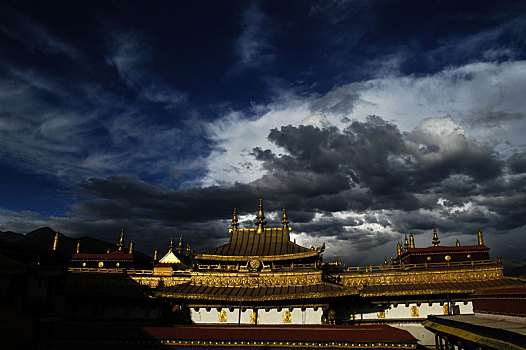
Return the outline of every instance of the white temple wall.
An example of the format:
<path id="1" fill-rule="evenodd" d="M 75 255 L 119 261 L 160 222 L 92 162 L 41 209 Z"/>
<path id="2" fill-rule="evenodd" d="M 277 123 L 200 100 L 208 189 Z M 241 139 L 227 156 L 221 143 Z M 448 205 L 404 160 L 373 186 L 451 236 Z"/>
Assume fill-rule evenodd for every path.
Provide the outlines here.
<path id="1" fill-rule="evenodd" d="M 316 311 L 312 307 L 303 309 L 299 308 L 294 308 L 291 309 L 284 307 L 279 312 L 277 308 L 272 308 L 267 311 L 266 309 L 258 309 L 259 320 L 258 324 L 315 324 L 321 324 L 321 319 L 323 311 L 322 308 L 317 308 Z M 239 318 L 239 308 L 235 308 L 231 312 L 229 308 L 208 308 L 199 308 L 190 308 L 190 315 L 193 323 L 215 323 L 238 324 Z M 241 311 L 241 324 L 251 324 L 251 316 L 254 311 L 253 309 L 246 309 Z M 287 311 L 290 312 L 290 323 L 284 323 L 284 315 Z M 224 316 L 220 318 L 220 313 L 224 311 L 226 314 L 226 319 Z"/>
<path id="2" fill-rule="evenodd" d="M 443 307 L 444 303 L 435 302 L 430 305 L 427 303 L 415 303 L 401 304 L 396 305 L 392 304 L 384 310 L 385 312 L 385 318 L 378 317 L 377 310 L 372 310 L 370 309 L 362 313 L 363 320 L 400 319 L 404 319 L 427 318 L 428 315 L 443 315 L 444 311 Z M 458 306 L 461 314 L 469 314 L 473 313 L 472 302 L 468 301 L 467 303 L 461 302 L 451 302 L 451 307 Z M 418 310 L 418 315 L 414 315 L 411 310 Z M 360 320 L 361 315 L 358 313 L 355 319 Z M 416 309 L 412 308 L 416 307 Z"/>

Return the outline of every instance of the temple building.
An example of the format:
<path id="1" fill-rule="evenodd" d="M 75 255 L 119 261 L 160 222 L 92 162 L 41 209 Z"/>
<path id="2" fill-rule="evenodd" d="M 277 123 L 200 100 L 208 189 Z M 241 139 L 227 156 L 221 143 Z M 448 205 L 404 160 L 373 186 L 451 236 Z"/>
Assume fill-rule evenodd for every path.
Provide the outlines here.
<path id="1" fill-rule="evenodd" d="M 203 324 L 262 325 L 364 325 L 368 324 L 389 325 L 409 332 L 423 345 L 434 345 L 435 336 L 421 324 L 430 315 L 473 314 L 472 293 L 478 290 L 526 286 L 526 280 L 504 276 L 501 260 L 490 259 L 488 247 L 484 245 L 481 229 L 476 232 L 478 244 L 462 246 L 459 241 L 455 246 L 441 246 L 436 225 L 430 235 L 431 246 L 415 247 L 413 235 L 405 236 L 404 243 L 397 243 L 395 258 L 380 265 L 345 267 L 339 262 L 323 262 L 324 246 L 306 248 L 290 240 L 291 229 L 285 206 L 283 206 L 281 226 L 267 228 L 262 200 L 252 228 L 240 228 L 235 208 L 228 235 L 228 243 L 198 254 L 183 244 L 182 236 L 176 247 L 172 236 L 168 252 L 157 260 L 157 249 L 147 268 L 133 259 L 133 247 L 125 251 L 122 233 L 116 252 L 92 255 L 78 252 L 72 258 L 69 270 L 73 279 L 80 283 L 84 276 L 104 275 L 108 281 L 115 275 L 126 276 L 149 301 L 143 300 L 139 303 L 159 315 L 170 318 L 170 313 L 180 315 L 177 319 L 184 323 Z M 162 313 L 162 305 L 170 305 L 170 311 Z"/>

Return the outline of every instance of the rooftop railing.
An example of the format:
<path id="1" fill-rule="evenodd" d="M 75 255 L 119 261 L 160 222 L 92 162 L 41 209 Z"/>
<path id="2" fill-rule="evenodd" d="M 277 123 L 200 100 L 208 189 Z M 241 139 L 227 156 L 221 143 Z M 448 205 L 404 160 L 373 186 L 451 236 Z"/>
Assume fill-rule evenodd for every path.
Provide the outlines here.
<path id="1" fill-rule="evenodd" d="M 380 265 L 358 266 L 348 267 L 344 270 L 345 272 L 358 273 L 381 272 L 394 271 L 423 270 L 427 269 L 448 268 L 455 267 L 478 266 L 498 265 L 502 263 L 502 260 L 500 259 L 481 260 L 477 260 L 457 262 L 430 263 L 406 264 L 384 265 Z"/>

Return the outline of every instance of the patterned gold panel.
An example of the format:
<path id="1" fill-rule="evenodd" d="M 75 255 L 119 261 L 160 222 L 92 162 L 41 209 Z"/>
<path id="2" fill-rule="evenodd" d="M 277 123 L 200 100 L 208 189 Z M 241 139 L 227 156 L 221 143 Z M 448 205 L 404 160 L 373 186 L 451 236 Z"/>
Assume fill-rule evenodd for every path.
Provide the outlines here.
<path id="1" fill-rule="evenodd" d="M 227 312 L 225 310 L 221 310 L 218 315 L 218 318 L 219 322 L 227 322 Z"/>
<path id="2" fill-rule="evenodd" d="M 292 323 L 292 315 L 290 311 L 289 310 L 285 310 L 287 311 L 284 311 L 282 318 L 283 318 L 283 323 Z"/>
<path id="3" fill-rule="evenodd" d="M 411 310 L 411 317 L 418 317 L 419 315 L 419 310 L 417 306 L 413 305 L 410 310 Z"/>

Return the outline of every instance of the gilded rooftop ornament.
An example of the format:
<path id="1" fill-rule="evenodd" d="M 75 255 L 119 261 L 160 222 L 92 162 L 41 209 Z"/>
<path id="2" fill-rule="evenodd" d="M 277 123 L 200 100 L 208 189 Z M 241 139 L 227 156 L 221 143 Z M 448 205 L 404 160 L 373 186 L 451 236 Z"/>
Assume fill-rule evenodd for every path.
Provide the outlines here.
<path id="1" fill-rule="evenodd" d="M 405 234 L 404 245 L 404 250 L 407 250 L 409 248 L 409 244 L 407 236 L 407 234 Z"/>
<path id="2" fill-rule="evenodd" d="M 134 249 L 134 240 L 131 240 L 129 250 L 129 254 L 132 254 Z"/>
<path id="3" fill-rule="evenodd" d="M 433 234 L 433 238 L 432 243 L 434 246 L 438 246 L 440 242 L 440 239 L 439 241 L 438 236 L 436 228 L 436 224 L 434 225 Z"/>
<path id="4" fill-rule="evenodd" d="M 459 247 L 460 247 L 460 242 L 457 238 L 456 242 L 456 246 Z"/>
<path id="5" fill-rule="evenodd" d="M 54 240 L 52 248 L 53 251 L 56 251 L 57 249 L 59 236 L 59 232 L 57 229 L 55 236 L 54 235 Z"/>
<path id="6" fill-rule="evenodd" d="M 231 224 L 233 230 L 237 230 L 239 226 L 239 224 L 237 216 L 237 208 L 234 208 L 233 217 Z"/>
<path id="7" fill-rule="evenodd" d="M 177 251 L 180 255 L 182 253 L 183 249 L 183 240 L 182 235 L 180 235 L 179 243 L 178 244 Z"/>
<path id="8" fill-rule="evenodd" d="M 480 228 L 478 228 L 477 231 L 478 241 L 478 245 L 483 245 L 484 243 L 483 244 L 483 239 L 482 232 Z"/>
<path id="9" fill-rule="evenodd" d="M 122 251 L 124 247 L 124 230 L 122 227 L 121 232 L 120 239 L 118 244 L 117 246 L 119 251 Z"/>
<path id="10" fill-rule="evenodd" d="M 172 234 L 169 246 L 169 251 L 172 251 L 173 249 L 174 234 L 173 236 Z"/>
<path id="11" fill-rule="evenodd" d="M 81 253 L 80 252 L 80 238 L 77 242 L 76 251 L 77 254 Z"/>
<path id="12" fill-rule="evenodd" d="M 283 226 L 283 230 L 286 231 L 290 230 L 288 226 L 288 224 L 291 222 L 288 219 L 286 212 L 286 208 L 284 204 L 283 207 L 283 211 L 282 220 L 281 222 Z"/>
<path id="13" fill-rule="evenodd" d="M 265 217 L 263 211 L 263 207 L 262 200 L 260 197 L 259 209 L 257 217 L 254 223 L 257 225 L 257 233 L 259 234 L 263 233 L 263 226 L 267 225 L 266 224 Z"/>
<path id="14" fill-rule="evenodd" d="M 154 251 L 154 253 L 153 260 L 156 261 L 157 261 L 158 255 L 158 248 L 156 247 Z"/>
<path id="15" fill-rule="evenodd" d="M 409 247 L 411 248 L 415 248 L 414 238 L 413 233 L 410 233 L 409 241 L 410 243 Z"/>

